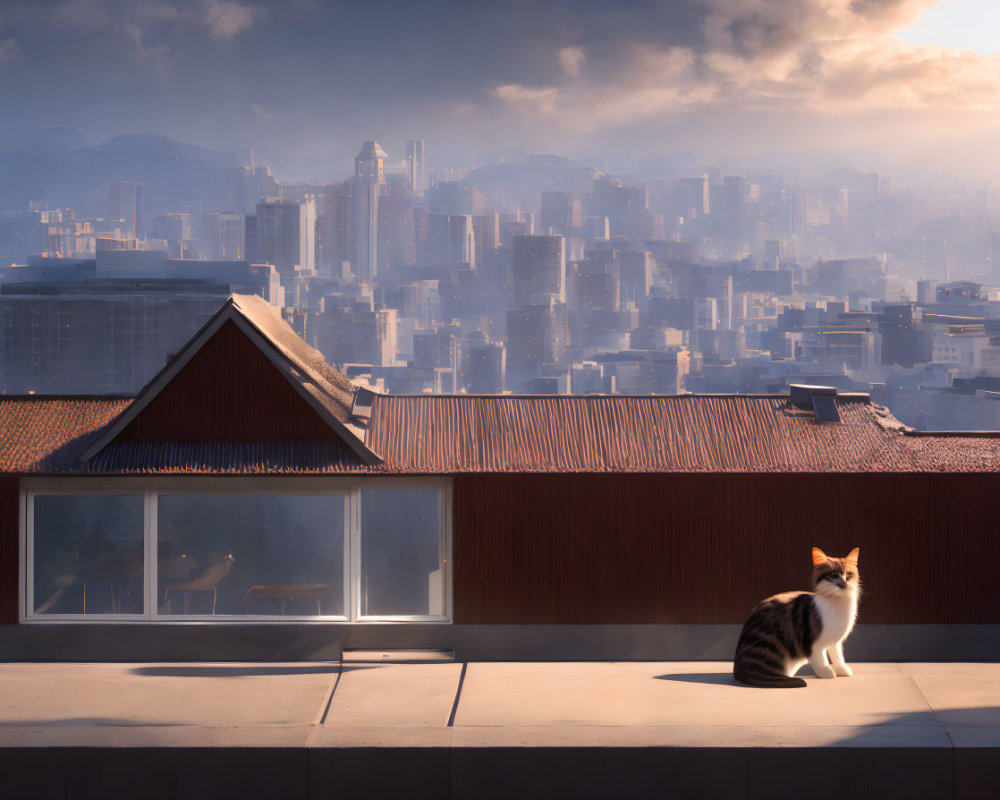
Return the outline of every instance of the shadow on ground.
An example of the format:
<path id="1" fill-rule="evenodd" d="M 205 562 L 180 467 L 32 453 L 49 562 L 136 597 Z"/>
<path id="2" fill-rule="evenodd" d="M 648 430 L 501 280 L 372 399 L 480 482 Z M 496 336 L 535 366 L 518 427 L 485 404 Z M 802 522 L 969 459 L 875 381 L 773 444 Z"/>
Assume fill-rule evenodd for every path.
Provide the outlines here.
<path id="1" fill-rule="evenodd" d="M 710 685 L 730 685 L 735 687 L 748 688 L 754 688 L 738 682 L 728 673 L 678 673 L 674 674 L 664 674 L 653 677 L 658 680 L 666 680 L 687 683 L 694 683 Z"/>

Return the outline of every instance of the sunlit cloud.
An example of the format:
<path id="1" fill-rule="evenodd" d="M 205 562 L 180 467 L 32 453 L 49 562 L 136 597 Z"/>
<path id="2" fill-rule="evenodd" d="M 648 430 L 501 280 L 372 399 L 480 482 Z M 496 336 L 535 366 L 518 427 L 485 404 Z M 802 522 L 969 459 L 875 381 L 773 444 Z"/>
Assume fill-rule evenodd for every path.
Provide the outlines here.
<path id="1" fill-rule="evenodd" d="M 690 46 L 659 47 L 652 43 L 635 45 L 625 54 L 617 53 L 614 69 L 579 70 L 585 56 L 580 46 L 564 48 L 557 53 L 563 76 L 560 82 L 534 86 L 520 84 L 499 86 L 494 95 L 506 106 L 528 118 L 550 118 L 576 129 L 607 125 L 620 126 L 671 114 L 722 109 L 729 114 L 773 109 L 830 115 L 889 110 L 994 110 L 1000 101 L 1000 57 L 934 46 L 908 44 L 892 34 L 913 23 L 934 0 L 866 0 L 705 0 L 699 42 Z"/>
<path id="2" fill-rule="evenodd" d="M 205 21 L 208 29 L 214 38 L 222 40 L 228 40 L 252 28 L 257 9 L 253 6 L 246 6 L 227 0 L 209 0 L 205 5 Z"/>
<path id="3" fill-rule="evenodd" d="M 586 56 L 582 47 L 578 45 L 572 45 L 560 49 L 558 53 L 558 58 L 560 66 L 567 76 L 574 78 L 578 76 L 582 66 L 586 60 Z"/>

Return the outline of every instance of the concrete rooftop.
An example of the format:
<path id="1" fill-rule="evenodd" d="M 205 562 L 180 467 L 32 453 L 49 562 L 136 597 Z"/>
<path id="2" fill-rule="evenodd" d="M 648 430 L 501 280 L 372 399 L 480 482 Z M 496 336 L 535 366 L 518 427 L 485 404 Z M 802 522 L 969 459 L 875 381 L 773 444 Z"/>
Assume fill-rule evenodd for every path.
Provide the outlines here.
<path id="1" fill-rule="evenodd" d="M 818 770 L 838 779 L 809 789 L 809 797 L 853 797 L 997 797 L 1000 780 L 1000 663 L 859 663 L 852 679 L 810 680 L 807 689 L 762 690 L 733 683 L 727 663 L 312 663 L 0 664 L 0 793 L 0 797 L 255 797 L 663 797 L 658 787 L 675 786 L 677 797 L 803 797 L 803 783 Z"/>

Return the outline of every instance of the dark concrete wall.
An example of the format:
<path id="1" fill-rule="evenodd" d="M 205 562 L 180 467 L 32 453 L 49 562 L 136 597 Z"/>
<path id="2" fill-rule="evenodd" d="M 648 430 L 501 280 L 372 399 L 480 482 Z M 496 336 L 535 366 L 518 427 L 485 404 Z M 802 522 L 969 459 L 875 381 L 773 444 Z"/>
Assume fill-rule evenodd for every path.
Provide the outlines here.
<path id="1" fill-rule="evenodd" d="M 439 649 L 453 651 L 458 661 L 604 661 L 645 660 L 656 661 L 731 660 L 740 630 L 739 625 L 586 625 L 552 626 L 458 625 L 423 623 L 364 625 L 341 623 L 289 623 L 262 624 L 230 623 L 215 624 L 28 624 L 0 626 L 0 661 L 92 661 L 97 662 L 198 661 L 338 661 L 345 650 Z M 860 624 L 844 647 L 848 661 L 1000 661 L 1000 626 L 953 625 L 889 626 Z"/>
<path id="2" fill-rule="evenodd" d="M 1000 478 L 991 475 L 909 474 L 712 474 L 516 475 L 461 475 L 454 478 L 454 620 L 462 624 L 741 624 L 757 601 L 781 591 L 810 588 L 810 548 L 817 545 L 832 555 L 843 555 L 858 545 L 864 590 L 860 618 L 866 624 L 1000 623 Z"/>
<path id="3" fill-rule="evenodd" d="M 18 618 L 19 565 L 19 480 L 15 477 L 0 475 L 0 625 L 16 623 Z"/>

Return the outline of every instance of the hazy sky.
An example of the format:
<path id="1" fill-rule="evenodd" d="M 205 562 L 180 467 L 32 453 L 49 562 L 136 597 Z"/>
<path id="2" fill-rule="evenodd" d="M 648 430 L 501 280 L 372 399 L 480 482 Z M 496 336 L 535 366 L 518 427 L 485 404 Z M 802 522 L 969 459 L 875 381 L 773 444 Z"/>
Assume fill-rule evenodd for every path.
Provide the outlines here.
<path id="1" fill-rule="evenodd" d="M 887 158 L 973 174 L 1000 172 L 993 153 L 1000 108 L 1000 57 L 992 53 L 1000 21 L 996 0 L 492 0 L 369 0 L 365 2 L 308 0 L 1 0 L 0 13 L 0 139 L 46 126 L 69 125 L 98 142 L 121 132 L 154 130 L 183 140 L 245 154 L 252 146 L 290 177 L 346 171 L 363 138 L 378 138 L 396 159 L 406 138 L 426 138 L 432 160 L 459 163 L 501 152 L 554 152 L 585 159 L 605 155 L 623 162 L 688 150 L 707 157 L 727 155 L 767 158 L 822 151 L 868 168 Z"/>

